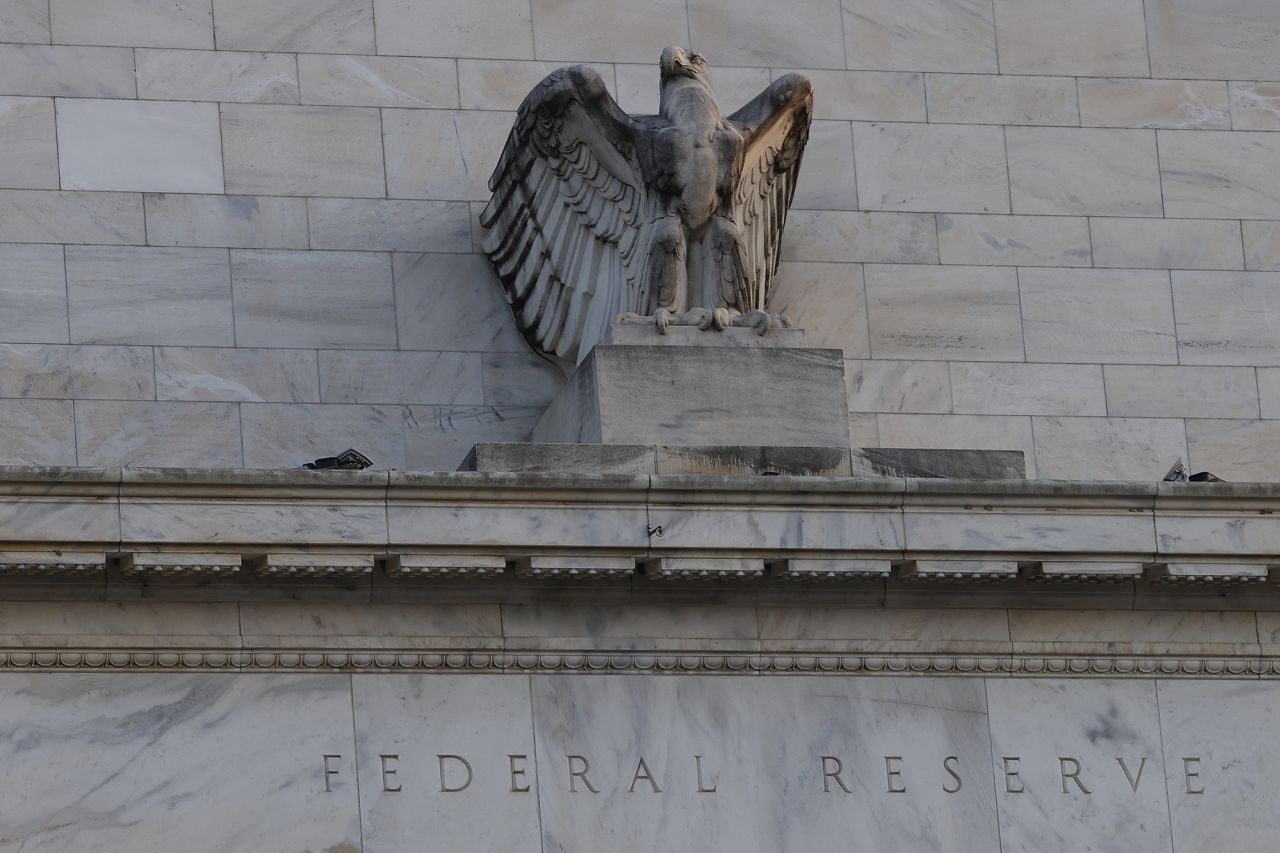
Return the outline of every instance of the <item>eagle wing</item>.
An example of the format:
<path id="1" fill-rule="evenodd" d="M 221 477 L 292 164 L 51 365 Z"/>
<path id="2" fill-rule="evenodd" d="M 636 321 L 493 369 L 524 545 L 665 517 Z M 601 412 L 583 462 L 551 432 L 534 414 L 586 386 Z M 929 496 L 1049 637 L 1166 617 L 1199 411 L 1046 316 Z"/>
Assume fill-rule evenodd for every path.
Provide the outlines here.
<path id="1" fill-rule="evenodd" d="M 742 311 L 765 309 L 769 288 L 779 262 L 782 235 L 788 210 L 794 195 L 803 151 L 808 138 L 812 114 L 812 90 L 808 79 L 798 74 L 787 74 L 775 81 L 758 96 L 729 118 L 747 131 L 742 168 L 733 196 L 733 218 L 741 230 L 745 245 L 746 277 L 740 284 L 739 305 Z"/>
<path id="2" fill-rule="evenodd" d="M 605 335 L 612 319 L 622 312 L 642 310 L 642 266 L 656 195 L 648 188 L 641 159 L 646 155 L 648 126 L 628 116 L 609 94 L 599 74 L 587 66 L 571 66 L 550 73 L 524 100 L 488 188 L 494 193 L 479 220 L 489 230 L 482 243 L 499 276 L 523 334 L 533 347 L 571 368 Z"/>

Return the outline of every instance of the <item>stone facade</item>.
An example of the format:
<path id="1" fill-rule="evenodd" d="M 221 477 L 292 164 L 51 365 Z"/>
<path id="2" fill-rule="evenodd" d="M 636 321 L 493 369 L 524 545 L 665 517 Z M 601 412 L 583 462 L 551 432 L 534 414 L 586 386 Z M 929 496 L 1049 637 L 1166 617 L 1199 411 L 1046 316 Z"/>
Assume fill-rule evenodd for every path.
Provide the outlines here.
<path id="1" fill-rule="evenodd" d="M 1280 137 L 1279 6 L 1257 0 L 785 0 L 698 0 L 650 3 L 499 0 L 343 0 L 335 2 L 0 0 L 0 432 L 0 463 L 287 467 L 355 445 L 386 468 L 453 469 L 473 442 L 525 439 L 562 380 L 521 341 L 479 247 L 476 218 L 517 103 L 544 74 L 565 62 L 593 63 L 628 111 L 656 109 L 658 52 L 675 43 L 707 53 L 722 104 L 741 104 L 782 72 L 799 69 L 814 81 L 816 120 L 788 230 L 774 305 L 808 330 L 810 345 L 844 350 L 852 445 L 1025 449 L 1031 477 L 1158 479 L 1178 455 L 1229 480 L 1280 480 Z"/>
<path id="2" fill-rule="evenodd" d="M 1268 484 L 979 482 L 872 477 L 662 473 L 675 459 L 659 447 L 658 470 L 603 474 L 254 471 L 0 468 L 0 756 L 19 789 L 0 814 L 0 837 L 31 850 L 398 851 L 417 849 L 557 851 L 729 849 L 751 853 L 838 848 L 967 853 L 1096 850 L 1271 853 L 1280 824 L 1273 802 L 1280 766 L 1274 731 L 1280 719 L 1280 487 Z"/>

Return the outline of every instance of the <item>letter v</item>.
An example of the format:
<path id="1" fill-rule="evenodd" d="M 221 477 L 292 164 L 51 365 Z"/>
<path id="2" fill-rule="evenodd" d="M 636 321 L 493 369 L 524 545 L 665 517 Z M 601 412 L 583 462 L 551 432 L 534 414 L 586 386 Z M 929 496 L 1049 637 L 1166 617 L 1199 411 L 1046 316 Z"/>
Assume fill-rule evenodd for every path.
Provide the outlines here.
<path id="1" fill-rule="evenodd" d="M 1148 757 L 1142 757 L 1136 777 L 1128 770 L 1125 760 L 1121 757 L 1117 757 L 1116 760 L 1120 765 L 1133 791 L 1136 793 Z"/>

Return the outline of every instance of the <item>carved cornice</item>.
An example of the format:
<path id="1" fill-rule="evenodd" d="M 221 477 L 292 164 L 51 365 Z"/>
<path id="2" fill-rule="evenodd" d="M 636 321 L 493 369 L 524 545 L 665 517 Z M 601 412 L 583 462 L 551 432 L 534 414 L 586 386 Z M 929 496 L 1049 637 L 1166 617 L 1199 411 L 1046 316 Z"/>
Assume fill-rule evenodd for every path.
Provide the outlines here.
<path id="1" fill-rule="evenodd" d="M 432 650 L 164 649 L 21 649 L 0 649 L 0 671 L 152 671 L 430 673 L 739 675 L 920 676 L 1165 678 L 1180 677 L 1243 679 L 1280 678 L 1280 656 L 1112 656 L 853 654 L 714 653 L 681 651 L 480 651 L 449 649 Z"/>
<path id="2" fill-rule="evenodd" d="M 265 576 L 279 583 L 342 577 L 463 579 L 480 585 L 504 576 L 574 582 L 631 576 L 738 584 L 909 581 L 941 585 L 984 583 L 999 588 L 1034 579 L 1039 593 L 1070 584 L 1104 585 L 1125 594 L 1131 583 L 1276 587 L 1280 581 L 1280 484 L 1189 484 L 871 479 L 843 477 L 346 472 L 137 469 L 124 470 L 0 468 L 0 575 L 82 571 L 89 582 L 101 582 L 105 554 L 128 575 L 184 578 Z M 97 562 L 59 556 L 91 554 Z"/>

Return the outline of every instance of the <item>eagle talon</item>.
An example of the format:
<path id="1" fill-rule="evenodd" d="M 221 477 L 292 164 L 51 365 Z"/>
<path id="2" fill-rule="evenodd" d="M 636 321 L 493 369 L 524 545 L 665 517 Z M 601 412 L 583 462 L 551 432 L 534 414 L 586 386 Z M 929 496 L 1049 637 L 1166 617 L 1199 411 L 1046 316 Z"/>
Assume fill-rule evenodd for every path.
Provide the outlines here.
<path id="1" fill-rule="evenodd" d="M 712 313 L 714 326 L 718 331 L 722 331 L 726 328 L 732 325 L 733 319 L 730 314 L 728 309 L 724 308 L 717 308 Z"/>
<path id="2" fill-rule="evenodd" d="M 709 328 L 714 320 L 711 311 L 705 308 L 693 308 L 686 312 L 675 316 L 673 320 L 677 325 L 695 326 L 700 329 L 705 330 Z"/>
<path id="3" fill-rule="evenodd" d="M 760 309 L 756 309 L 735 318 L 733 324 L 737 326 L 754 328 L 761 337 L 771 328 L 778 327 L 784 327 L 790 324 L 786 320 L 778 315 L 774 315 Z"/>
<path id="4" fill-rule="evenodd" d="M 666 336 L 671 321 L 671 312 L 665 308 L 658 308 L 653 315 L 653 319 L 659 333 Z"/>

